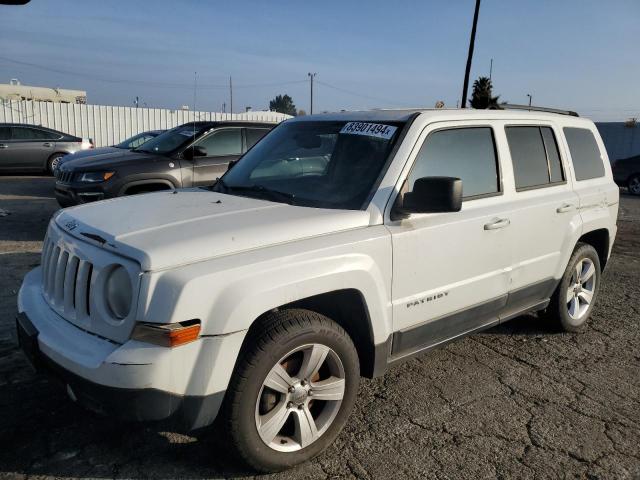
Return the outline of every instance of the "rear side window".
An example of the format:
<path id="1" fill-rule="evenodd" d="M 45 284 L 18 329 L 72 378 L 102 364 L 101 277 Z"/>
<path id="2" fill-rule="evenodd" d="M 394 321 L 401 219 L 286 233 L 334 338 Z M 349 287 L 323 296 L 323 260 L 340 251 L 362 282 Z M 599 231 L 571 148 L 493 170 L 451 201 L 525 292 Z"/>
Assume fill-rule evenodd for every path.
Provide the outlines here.
<path id="1" fill-rule="evenodd" d="M 515 184 L 517 190 L 533 188 L 563 182 L 564 178 L 559 152 L 553 131 L 550 127 L 530 126 L 513 126 L 505 128 L 513 165 Z"/>
<path id="2" fill-rule="evenodd" d="M 595 138 L 590 130 L 581 128 L 567 127 L 563 129 L 569 148 L 574 168 L 576 179 L 579 181 L 602 177 L 605 175 L 605 172 L 599 148 L 596 142 Z"/>
<path id="3" fill-rule="evenodd" d="M 269 129 L 247 128 L 245 129 L 246 141 L 246 146 L 247 150 L 251 148 L 256 143 L 269 132 Z"/>
<path id="4" fill-rule="evenodd" d="M 464 198 L 498 193 L 500 189 L 498 173 L 496 152 L 492 130 L 488 127 L 474 127 L 470 128 L 459 128 L 436 131 L 430 134 L 421 148 L 408 179 L 408 189 L 413 191 L 414 183 L 418 178 L 430 176 L 445 176 L 461 178 Z"/>
<path id="5" fill-rule="evenodd" d="M 13 133 L 13 140 L 52 140 L 60 138 L 60 135 L 47 131 L 36 128 L 22 127 L 12 127 Z"/>

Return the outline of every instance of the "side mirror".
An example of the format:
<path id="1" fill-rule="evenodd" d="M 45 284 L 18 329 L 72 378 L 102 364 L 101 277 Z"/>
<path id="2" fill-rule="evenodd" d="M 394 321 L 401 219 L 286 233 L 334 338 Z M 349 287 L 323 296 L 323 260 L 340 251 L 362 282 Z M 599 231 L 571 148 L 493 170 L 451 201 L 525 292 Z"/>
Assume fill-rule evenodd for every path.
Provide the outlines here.
<path id="1" fill-rule="evenodd" d="M 238 162 L 240 160 L 230 160 L 227 167 L 227 171 L 232 169 Z"/>
<path id="2" fill-rule="evenodd" d="M 461 179 L 452 177 L 423 177 L 416 180 L 412 191 L 405 193 L 400 209 L 401 213 L 425 213 L 456 212 L 461 210 L 462 200 L 462 183 Z"/>
<path id="3" fill-rule="evenodd" d="M 186 149 L 183 153 L 183 157 L 188 160 L 191 160 L 196 157 L 206 157 L 207 155 L 207 149 L 201 146 L 193 146 Z"/>

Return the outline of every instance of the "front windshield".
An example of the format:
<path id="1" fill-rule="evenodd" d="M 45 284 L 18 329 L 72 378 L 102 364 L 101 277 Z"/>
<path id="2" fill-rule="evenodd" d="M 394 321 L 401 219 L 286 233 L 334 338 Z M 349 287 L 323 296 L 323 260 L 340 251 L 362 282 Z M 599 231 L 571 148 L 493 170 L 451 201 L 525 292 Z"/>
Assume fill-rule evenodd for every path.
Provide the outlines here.
<path id="1" fill-rule="evenodd" d="M 167 154 L 190 142 L 198 136 L 205 127 L 186 124 L 167 131 L 150 140 L 134 150 L 139 151 L 160 154 Z"/>
<path id="2" fill-rule="evenodd" d="M 145 139 L 149 139 L 153 137 L 148 133 L 141 133 L 126 139 L 118 144 L 114 145 L 115 148 L 124 149 L 130 149 L 142 146 L 145 142 L 146 144 Z"/>
<path id="3" fill-rule="evenodd" d="M 286 122 L 269 134 L 245 155 L 223 178 L 215 189 L 226 193 L 245 195 L 276 193 L 287 196 L 292 204 L 324 208 L 361 209 L 370 192 L 385 166 L 391 150 L 398 137 L 403 124 L 396 122 L 376 123 L 323 121 Z"/>

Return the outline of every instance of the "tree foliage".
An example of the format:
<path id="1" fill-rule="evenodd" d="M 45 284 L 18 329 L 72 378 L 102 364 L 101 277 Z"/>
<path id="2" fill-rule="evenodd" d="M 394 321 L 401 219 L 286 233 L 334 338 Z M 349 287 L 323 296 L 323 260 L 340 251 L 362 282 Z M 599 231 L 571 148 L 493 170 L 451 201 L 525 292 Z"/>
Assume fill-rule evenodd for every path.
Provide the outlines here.
<path id="1" fill-rule="evenodd" d="M 498 102 L 499 98 L 499 95 L 494 97 L 492 89 L 493 88 L 491 80 L 487 77 L 480 77 L 474 82 L 473 87 L 472 96 L 470 102 L 470 106 L 475 109 L 499 109 L 501 108 Z"/>
<path id="2" fill-rule="evenodd" d="M 289 95 L 285 94 L 283 95 L 277 95 L 274 99 L 269 102 L 269 110 L 277 112 L 294 116 L 298 115 L 297 114 L 297 110 L 295 105 L 292 99 Z"/>

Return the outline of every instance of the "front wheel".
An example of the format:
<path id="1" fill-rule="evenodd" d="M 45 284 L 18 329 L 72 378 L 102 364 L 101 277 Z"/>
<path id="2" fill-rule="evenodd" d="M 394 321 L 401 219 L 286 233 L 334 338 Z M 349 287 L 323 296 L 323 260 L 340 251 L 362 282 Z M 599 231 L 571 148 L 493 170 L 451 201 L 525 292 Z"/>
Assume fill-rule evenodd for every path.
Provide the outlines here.
<path id="1" fill-rule="evenodd" d="M 561 327 L 566 331 L 577 332 L 584 330 L 596 299 L 599 288 L 601 273 L 601 268 L 598 254 L 590 244 L 578 243 L 568 263 L 566 270 L 552 298 L 547 311 L 548 316 L 557 318 L 560 322 Z"/>
<path id="2" fill-rule="evenodd" d="M 243 460 L 258 471 L 269 472 L 281 470 L 311 459 L 333 442 L 342 429 L 354 405 L 359 382 L 359 364 L 357 352 L 348 334 L 337 324 L 328 318 L 315 312 L 296 309 L 270 313 L 263 329 L 248 339 L 226 395 L 223 413 L 233 445 Z"/>

